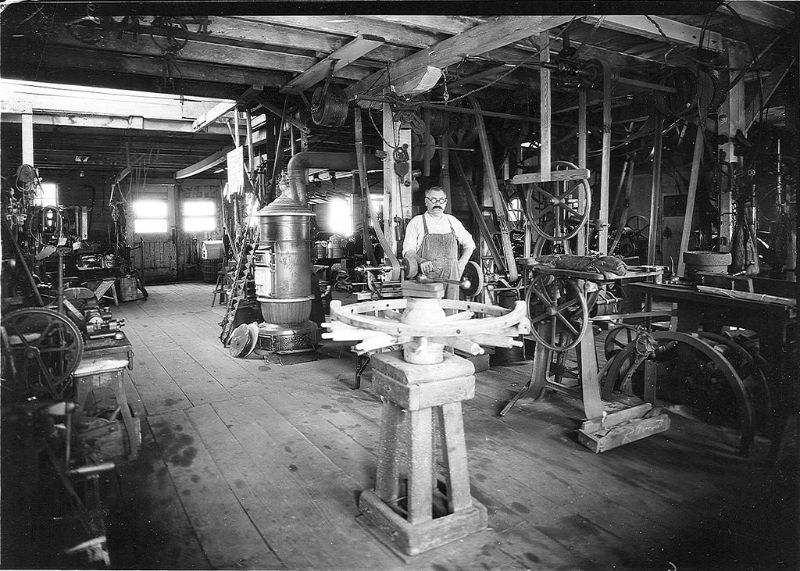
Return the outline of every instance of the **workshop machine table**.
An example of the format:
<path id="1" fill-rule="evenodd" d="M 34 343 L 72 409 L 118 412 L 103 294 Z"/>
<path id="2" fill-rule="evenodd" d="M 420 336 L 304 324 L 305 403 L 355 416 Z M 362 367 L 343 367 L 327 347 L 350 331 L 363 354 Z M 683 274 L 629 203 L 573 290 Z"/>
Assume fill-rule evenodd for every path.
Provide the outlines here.
<path id="1" fill-rule="evenodd" d="M 582 398 L 586 419 L 579 432 L 579 441 L 597 453 L 667 430 L 669 426 L 669 418 L 653 408 L 653 404 L 644 402 L 626 403 L 604 402 L 601 397 L 600 374 L 596 352 L 593 328 L 589 322 L 577 343 L 568 345 L 577 348 L 578 364 Z M 577 284 L 588 281 L 601 285 L 619 283 L 624 280 L 626 284 L 649 279 L 660 280 L 663 269 L 656 267 L 647 267 L 632 269 L 623 276 L 556 268 L 549 265 L 538 264 L 532 257 L 526 265 L 540 275 L 551 275 L 560 280 L 570 280 Z M 505 415 L 518 399 L 527 395 L 537 398 L 548 388 L 566 390 L 562 386 L 549 380 L 548 373 L 554 349 L 537 341 L 532 365 L 531 378 L 522 390 L 509 401 L 500 414 Z M 657 317 L 653 311 L 617 315 L 618 320 L 630 317 Z M 603 316 L 611 319 L 615 316 Z"/>
<path id="2" fill-rule="evenodd" d="M 778 371 L 784 363 L 790 337 L 790 329 L 795 325 L 797 318 L 797 307 L 767 302 L 727 297 L 720 295 L 698 291 L 695 286 L 683 285 L 636 283 L 628 286 L 633 292 L 637 292 L 645 296 L 646 308 L 650 308 L 653 298 L 674 303 L 676 307 L 676 326 L 678 331 L 694 332 L 700 329 L 707 331 L 717 331 L 724 326 L 733 326 L 756 331 L 759 337 L 761 355 Z"/>
<path id="3" fill-rule="evenodd" d="M 83 357 L 73 375 L 75 382 L 75 400 L 82 412 L 88 396 L 91 391 L 98 388 L 108 388 L 113 391 L 126 432 L 128 449 L 127 459 L 136 459 L 141 441 L 141 429 L 129 406 L 124 386 L 124 369 L 133 370 L 133 350 L 130 342 L 122 332 L 118 332 L 119 337 L 90 339 L 85 342 Z"/>

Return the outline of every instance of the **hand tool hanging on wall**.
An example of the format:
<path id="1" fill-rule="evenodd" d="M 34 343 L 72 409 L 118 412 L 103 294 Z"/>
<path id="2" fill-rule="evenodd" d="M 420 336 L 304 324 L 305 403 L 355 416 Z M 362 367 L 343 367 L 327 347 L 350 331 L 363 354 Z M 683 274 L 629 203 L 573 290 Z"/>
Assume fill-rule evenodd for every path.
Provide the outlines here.
<path id="1" fill-rule="evenodd" d="M 490 146 L 479 103 L 472 95 L 469 100 L 476 113 L 476 120 L 483 158 L 485 174 L 495 211 L 497 222 L 501 235 L 503 253 L 508 277 L 510 282 L 516 282 L 519 278 L 511 242 L 505 203 L 500 192 L 494 172 Z"/>

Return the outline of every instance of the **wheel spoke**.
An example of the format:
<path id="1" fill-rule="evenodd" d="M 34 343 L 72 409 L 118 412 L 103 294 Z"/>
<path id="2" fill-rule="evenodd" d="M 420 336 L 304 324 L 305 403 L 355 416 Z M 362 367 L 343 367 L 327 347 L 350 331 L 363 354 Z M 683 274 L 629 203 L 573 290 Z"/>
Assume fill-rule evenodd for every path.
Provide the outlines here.
<path id="1" fill-rule="evenodd" d="M 533 184 L 534 189 L 542 194 L 543 194 L 548 198 L 552 200 L 558 200 L 558 198 L 554 195 L 545 190 L 540 186 L 534 183 Z"/>
<path id="2" fill-rule="evenodd" d="M 550 315 L 546 313 L 543 313 L 529 319 L 532 325 L 541 322 L 546 319 Z"/>
<path id="3" fill-rule="evenodd" d="M 557 206 L 554 204 L 549 204 L 542 209 L 538 213 L 534 218 L 535 221 L 540 219 L 543 216 L 550 211 L 555 210 L 553 209 Z"/>
<path id="4" fill-rule="evenodd" d="M 61 324 L 55 321 L 47 325 L 43 332 L 41 334 L 40 339 L 39 337 L 40 342 L 46 338 L 50 336 L 54 329 L 58 328 Z"/>
<path id="5" fill-rule="evenodd" d="M 576 330 L 566 317 L 559 313 L 555 315 L 558 317 L 565 327 L 567 327 L 571 333 L 575 336 L 579 335 L 578 334 L 578 330 Z"/>
<path id="6" fill-rule="evenodd" d="M 539 289 L 534 288 L 534 292 L 537 296 L 546 306 L 550 307 L 554 305 L 554 303 L 546 294 L 546 292 L 538 290 Z"/>
<path id="7" fill-rule="evenodd" d="M 558 338 L 557 340 L 556 323 L 556 317 L 552 315 L 551 330 L 551 345 L 555 347 L 557 343 Z"/>
<path id="8" fill-rule="evenodd" d="M 562 204 L 561 207 L 575 216 L 575 217 L 580 218 L 582 217 L 582 214 L 581 214 L 577 211 L 566 204 Z"/>

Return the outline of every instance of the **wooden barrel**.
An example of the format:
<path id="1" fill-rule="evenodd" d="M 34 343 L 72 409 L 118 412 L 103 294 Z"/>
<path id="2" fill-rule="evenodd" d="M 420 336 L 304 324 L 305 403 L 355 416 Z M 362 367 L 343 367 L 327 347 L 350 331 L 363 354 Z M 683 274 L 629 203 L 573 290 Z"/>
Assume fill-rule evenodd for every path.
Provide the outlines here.
<path id="1" fill-rule="evenodd" d="M 203 281 L 207 283 L 215 283 L 219 272 L 222 266 L 223 260 L 221 257 L 216 259 L 200 259 L 200 267 Z"/>

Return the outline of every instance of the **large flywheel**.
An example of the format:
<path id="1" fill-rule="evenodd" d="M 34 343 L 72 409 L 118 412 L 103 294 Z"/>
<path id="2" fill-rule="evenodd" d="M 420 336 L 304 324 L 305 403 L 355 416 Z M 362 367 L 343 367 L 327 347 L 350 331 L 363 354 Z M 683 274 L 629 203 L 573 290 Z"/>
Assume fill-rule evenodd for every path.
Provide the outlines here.
<path id="1" fill-rule="evenodd" d="M 752 368 L 753 362 L 742 352 L 718 336 L 700 335 L 669 331 L 658 332 L 632 331 L 633 340 L 619 351 L 616 342 L 628 336 L 628 332 L 622 330 L 608 347 L 613 355 L 604 368 L 600 378 L 603 400 L 610 400 L 614 392 L 642 397 L 644 393 L 644 364 L 651 360 L 657 368 L 658 396 L 668 401 L 686 405 L 711 422 L 730 409 L 736 410 L 741 433 L 740 447 L 746 453 L 754 439 L 756 424 L 756 411 L 769 405 L 759 401 L 769 397 L 762 392 L 765 385 Z"/>

